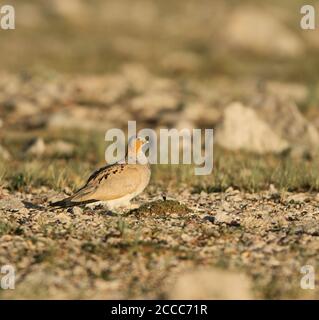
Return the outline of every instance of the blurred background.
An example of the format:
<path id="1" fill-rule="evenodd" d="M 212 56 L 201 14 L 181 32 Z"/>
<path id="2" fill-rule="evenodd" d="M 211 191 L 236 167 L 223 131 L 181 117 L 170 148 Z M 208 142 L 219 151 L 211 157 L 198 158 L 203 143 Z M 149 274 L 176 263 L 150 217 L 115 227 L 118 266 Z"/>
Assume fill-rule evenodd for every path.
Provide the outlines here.
<path id="1" fill-rule="evenodd" d="M 185 77 L 193 76 L 211 78 L 219 75 L 238 77 L 257 76 L 261 79 L 295 80 L 312 82 L 318 78 L 313 69 L 318 65 L 316 57 L 319 44 L 318 31 L 305 31 L 300 28 L 300 9 L 305 3 L 299 0 L 268 1 L 264 4 L 251 0 L 210 1 L 206 0 L 166 1 L 145 0 L 127 1 L 94 0 L 89 2 L 81 0 L 47 0 L 16 1 L 10 0 L 1 4 L 10 3 L 16 7 L 16 31 L 1 32 L 1 69 L 20 72 L 32 71 L 38 68 L 48 69 L 53 71 L 79 73 L 103 73 L 118 70 L 123 64 L 132 63 L 142 64 L 146 68 L 153 72 L 169 75 L 184 74 Z M 316 1 L 308 1 L 307 4 L 316 5 Z"/>
<path id="2" fill-rule="evenodd" d="M 193 1 L 172 1 L 138 0 L 133 3 L 127 0 L 111 1 L 55 0 L 33 1 L 8 1 L 16 8 L 16 30 L 1 31 L 0 72 L 0 116 L 2 127 L 0 132 L 2 158 L 24 158 L 27 154 L 18 152 L 35 143 L 43 147 L 43 143 L 53 138 L 55 132 L 64 129 L 62 138 L 82 146 L 93 145 L 91 149 L 77 148 L 78 153 L 95 163 L 103 161 L 105 145 L 103 133 L 113 127 L 126 128 L 128 120 L 137 120 L 139 128 L 214 128 L 216 147 L 224 150 L 215 154 L 216 175 L 224 169 L 222 177 L 211 177 L 205 188 L 224 189 L 231 185 L 248 189 L 267 188 L 271 183 L 292 189 L 318 189 L 318 178 L 312 171 L 317 170 L 315 165 L 302 163 L 297 169 L 291 168 L 290 159 L 312 160 L 316 155 L 319 143 L 318 90 L 318 71 L 319 30 L 304 31 L 300 27 L 302 1 L 294 0 L 268 1 L 264 3 L 253 1 Z M 248 163 L 238 168 L 224 151 L 242 151 L 249 152 Z M 220 167 L 221 162 L 227 162 L 226 166 L 245 171 L 243 177 L 235 181 L 231 171 Z M 88 142 L 78 142 L 80 134 L 74 130 L 84 132 L 84 140 L 97 131 L 101 131 Z M 268 162 L 265 156 L 260 160 L 258 155 L 285 155 Z M 70 148 L 59 143 L 50 154 Z M 281 171 L 273 176 L 272 171 L 279 166 Z M 252 169 L 251 180 L 245 178 Z M 219 154 L 227 157 L 219 161 Z M 306 170 L 309 174 L 299 174 Z"/>

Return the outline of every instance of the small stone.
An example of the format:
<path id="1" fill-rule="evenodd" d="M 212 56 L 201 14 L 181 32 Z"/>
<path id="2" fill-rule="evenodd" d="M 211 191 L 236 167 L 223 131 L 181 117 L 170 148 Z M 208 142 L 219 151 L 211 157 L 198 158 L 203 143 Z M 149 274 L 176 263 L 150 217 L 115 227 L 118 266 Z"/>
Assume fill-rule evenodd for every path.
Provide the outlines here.
<path id="1" fill-rule="evenodd" d="M 24 204 L 18 199 L 11 197 L 7 197 L 5 198 L 0 200 L 0 210 L 15 212 L 19 212 L 21 209 L 24 213 L 26 209 L 28 211 Z"/>
<path id="2" fill-rule="evenodd" d="M 301 193 L 297 193 L 299 194 L 294 194 L 287 197 L 287 202 L 290 203 L 288 202 L 295 203 L 300 203 L 307 202 L 309 200 L 309 196 L 307 194 Z"/>
<path id="3" fill-rule="evenodd" d="M 57 221 L 62 222 L 60 223 L 68 224 L 70 222 L 70 218 L 66 213 L 62 212 L 60 213 L 59 214 L 55 216 L 54 220 Z"/>
<path id="4" fill-rule="evenodd" d="M 71 207 L 70 211 L 72 214 L 77 215 L 82 215 L 83 213 L 83 209 L 82 209 L 79 207 L 76 206 L 72 208 Z"/>
<path id="5" fill-rule="evenodd" d="M 188 234 L 182 234 L 181 239 L 186 242 L 190 242 L 192 240 L 192 236 L 191 238 Z"/>
<path id="6" fill-rule="evenodd" d="M 208 236 L 213 237 L 220 237 L 220 233 L 214 228 L 212 227 L 204 226 L 203 229 L 203 233 Z"/>
<path id="7" fill-rule="evenodd" d="M 313 223 L 309 223 L 309 224 L 303 226 L 303 229 L 304 233 L 305 233 L 312 236 L 319 236 L 319 226 Z"/>
<path id="8" fill-rule="evenodd" d="M 7 242 L 12 241 L 12 236 L 10 235 L 3 235 L 1 238 L 1 242 Z"/>
<path id="9" fill-rule="evenodd" d="M 231 224 L 233 221 L 233 219 L 228 215 L 224 212 L 218 212 L 215 216 L 215 222 L 220 224 L 224 223 L 227 224 Z"/>

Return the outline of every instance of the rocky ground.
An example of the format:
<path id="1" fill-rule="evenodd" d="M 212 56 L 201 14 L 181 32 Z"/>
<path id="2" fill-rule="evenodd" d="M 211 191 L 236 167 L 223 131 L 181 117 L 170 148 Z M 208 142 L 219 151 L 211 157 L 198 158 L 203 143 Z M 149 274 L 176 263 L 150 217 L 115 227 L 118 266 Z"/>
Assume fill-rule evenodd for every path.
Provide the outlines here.
<path id="1" fill-rule="evenodd" d="M 307 194 L 278 193 L 276 189 L 258 193 L 245 193 L 230 188 L 225 192 L 192 194 L 185 188 L 170 192 L 164 201 L 160 190 L 151 187 L 148 192 L 138 199 L 137 203 L 144 205 L 139 209 L 119 214 L 108 214 L 101 207 L 94 210 L 75 208 L 67 210 L 53 210 L 47 207 L 48 196 L 54 196 L 45 188 L 33 190 L 32 194 L 16 193 L 3 193 L 0 200 L 1 216 L 0 234 L 1 238 L 0 253 L 0 264 L 12 263 L 16 266 L 17 278 L 15 291 L 1 291 L 2 298 L 91 298 L 106 299 L 141 298 L 284 298 L 319 298 L 316 291 L 305 291 L 300 289 L 301 274 L 300 269 L 303 265 L 317 265 L 319 245 L 318 210 L 319 197 Z"/>
<path id="2" fill-rule="evenodd" d="M 318 290 L 300 289 L 301 267 L 305 265 L 318 266 L 319 234 L 319 170 L 318 166 L 319 124 L 318 30 L 306 33 L 299 28 L 300 0 L 270 1 L 261 6 L 253 1 L 185 1 L 181 2 L 161 1 L 94 1 L 94 6 L 80 0 L 65 1 L 59 0 L 45 1 L 34 0 L 24 4 L 15 1 L 19 14 L 15 32 L 2 33 L 0 84 L 0 266 L 11 263 L 16 269 L 16 290 L 0 290 L 0 298 L 95 298 L 99 299 L 144 298 L 243 298 L 304 298 L 319 299 Z M 48 205 L 50 201 L 70 194 L 84 183 L 91 171 L 104 164 L 105 132 L 112 127 L 126 130 L 128 120 L 136 120 L 138 128 L 151 128 L 157 131 L 161 128 L 214 128 L 214 170 L 210 176 L 194 176 L 193 166 L 153 165 L 151 184 L 136 201 L 137 209 L 110 213 L 101 208 L 52 209 Z"/>

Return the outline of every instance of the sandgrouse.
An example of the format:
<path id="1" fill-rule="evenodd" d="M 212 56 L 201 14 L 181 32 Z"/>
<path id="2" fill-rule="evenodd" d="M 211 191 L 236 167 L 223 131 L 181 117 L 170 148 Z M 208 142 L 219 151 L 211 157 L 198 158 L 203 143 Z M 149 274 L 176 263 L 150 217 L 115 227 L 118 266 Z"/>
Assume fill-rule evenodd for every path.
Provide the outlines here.
<path id="1" fill-rule="evenodd" d="M 130 205 L 130 200 L 137 196 L 146 188 L 149 183 L 151 172 L 143 147 L 147 145 L 148 141 L 144 138 L 140 137 L 132 137 L 128 143 L 127 151 L 124 164 L 122 160 L 117 163 L 105 166 L 95 171 L 89 178 L 85 185 L 71 196 L 62 200 L 49 204 L 55 207 L 69 207 L 83 205 L 102 204 L 110 210 L 120 207 L 126 207 Z M 135 159 L 135 164 L 128 160 Z"/>

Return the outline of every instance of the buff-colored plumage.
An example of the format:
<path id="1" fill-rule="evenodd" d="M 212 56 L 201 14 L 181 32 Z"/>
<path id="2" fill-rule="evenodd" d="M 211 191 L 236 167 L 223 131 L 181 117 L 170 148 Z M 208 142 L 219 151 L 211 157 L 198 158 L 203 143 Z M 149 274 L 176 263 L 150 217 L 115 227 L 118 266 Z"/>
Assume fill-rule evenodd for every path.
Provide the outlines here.
<path id="1" fill-rule="evenodd" d="M 54 206 L 65 207 L 83 204 L 88 204 L 98 202 L 103 202 L 108 208 L 113 209 L 114 207 L 127 206 L 129 205 L 129 201 L 138 195 L 145 189 L 149 182 L 151 174 L 150 168 L 147 162 L 145 163 L 146 158 L 142 149 L 142 148 L 147 142 L 141 138 L 134 139 L 131 139 L 128 146 L 128 154 L 134 155 L 137 160 L 136 164 L 122 163 L 117 163 L 103 167 L 93 173 L 89 178 L 86 184 L 73 195 L 70 197 L 52 204 Z"/>

